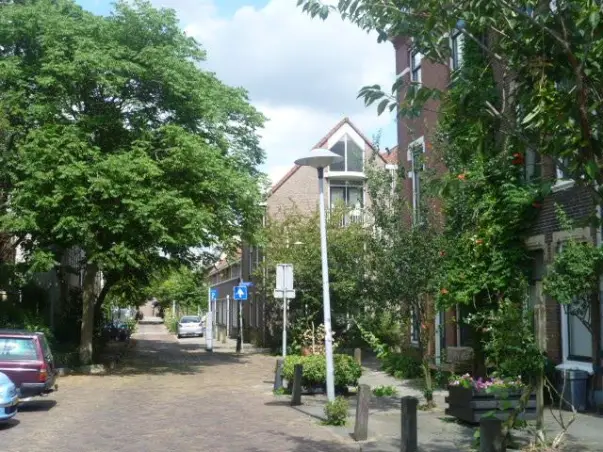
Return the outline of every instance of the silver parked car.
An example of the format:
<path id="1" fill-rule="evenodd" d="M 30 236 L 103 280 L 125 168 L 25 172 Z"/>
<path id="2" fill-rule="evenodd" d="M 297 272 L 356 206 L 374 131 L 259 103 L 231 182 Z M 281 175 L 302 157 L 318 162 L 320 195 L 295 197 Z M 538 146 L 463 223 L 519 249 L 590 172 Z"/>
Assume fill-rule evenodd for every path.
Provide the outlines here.
<path id="1" fill-rule="evenodd" d="M 203 320 L 198 316 L 183 316 L 178 323 L 177 336 L 179 338 L 186 336 L 195 336 L 202 337 L 204 328 Z"/>

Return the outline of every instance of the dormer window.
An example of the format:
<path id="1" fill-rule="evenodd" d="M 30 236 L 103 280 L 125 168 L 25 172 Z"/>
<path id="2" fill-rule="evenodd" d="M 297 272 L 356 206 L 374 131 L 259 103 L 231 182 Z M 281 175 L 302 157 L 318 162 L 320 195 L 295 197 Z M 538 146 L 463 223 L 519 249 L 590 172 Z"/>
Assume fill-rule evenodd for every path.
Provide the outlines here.
<path id="1" fill-rule="evenodd" d="M 345 158 L 344 160 L 330 165 L 329 170 L 335 172 L 339 171 L 344 172 L 362 172 L 364 160 L 363 157 L 363 150 L 348 134 L 344 134 L 342 138 L 331 148 L 331 151 Z"/>

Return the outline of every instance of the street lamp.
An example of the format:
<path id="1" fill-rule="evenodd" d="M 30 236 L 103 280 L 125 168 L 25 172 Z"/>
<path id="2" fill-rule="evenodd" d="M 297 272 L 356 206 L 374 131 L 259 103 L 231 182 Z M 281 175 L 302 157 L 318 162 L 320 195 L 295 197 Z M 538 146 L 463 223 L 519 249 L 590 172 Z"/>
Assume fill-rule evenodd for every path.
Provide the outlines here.
<path id="1" fill-rule="evenodd" d="M 314 149 L 307 157 L 301 158 L 295 161 L 295 165 L 313 167 L 317 169 L 319 185 L 319 203 L 320 225 L 323 292 L 323 303 L 324 317 L 325 339 L 327 396 L 329 401 L 333 401 L 335 397 L 334 386 L 333 338 L 331 327 L 331 314 L 328 270 L 326 228 L 324 190 L 324 168 L 329 166 L 334 163 L 342 161 L 343 157 L 336 154 L 326 149 Z"/>

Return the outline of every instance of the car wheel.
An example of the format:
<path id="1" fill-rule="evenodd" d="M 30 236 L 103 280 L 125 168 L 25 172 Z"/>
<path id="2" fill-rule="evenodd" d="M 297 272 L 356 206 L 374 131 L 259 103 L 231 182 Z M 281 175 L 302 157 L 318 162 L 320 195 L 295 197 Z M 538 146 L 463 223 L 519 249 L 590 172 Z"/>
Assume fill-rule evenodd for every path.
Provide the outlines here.
<path id="1" fill-rule="evenodd" d="M 182 336 L 179 334 L 177 336 L 178 339 L 181 339 Z"/>

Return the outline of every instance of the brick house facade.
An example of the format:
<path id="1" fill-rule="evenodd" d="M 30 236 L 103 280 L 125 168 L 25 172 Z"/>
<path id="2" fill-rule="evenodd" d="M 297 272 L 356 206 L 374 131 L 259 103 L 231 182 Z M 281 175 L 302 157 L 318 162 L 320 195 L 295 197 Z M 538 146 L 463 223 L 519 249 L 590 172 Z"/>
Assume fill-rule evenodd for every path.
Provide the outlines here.
<path id="1" fill-rule="evenodd" d="M 554 182 L 552 193 L 543 201 L 540 213 L 525 243 L 534 261 L 529 294 L 532 304 L 542 293 L 542 280 L 547 268 L 564 242 L 570 235 L 601 244 L 601 231 L 585 223 L 592 216 L 595 208 L 592 197 L 586 189 L 565 178 L 561 170 L 552 159 L 528 153 L 526 157 L 526 173 L 528 177 L 539 177 Z M 578 368 L 592 373 L 592 342 L 590 333 L 578 320 L 567 314 L 557 302 L 545 296 L 546 316 L 547 354 L 562 367 Z M 454 52 L 449 65 L 434 63 L 424 58 L 412 48 L 412 39 L 400 37 L 391 40 L 395 50 L 396 72 L 410 81 L 418 81 L 431 88 L 446 89 L 449 83 L 451 70 L 462 64 L 462 35 L 449 37 Z M 413 166 L 411 149 L 416 145 L 422 146 L 425 164 L 440 173 L 446 171 L 431 152 L 431 143 L 438 119 L 439 101 L 430 100 L 419 118 L 411 120 L 401 118 L 398 122 L 398 162 L 408 170 Z M 436 319 L 435 355 L 437 360 L 444 348 L 468 345 L 468 335 L 455 319 L 463 316 L 457 308 L 457 312 L 440 313 Z M 555 204 L 561 205 L 577 226 L 572 232 L 563 231 L 556 218 Z M 406 195 L 412 198 L 414 189 L 413 175 L 410 171 L 404 187 Z"/>
<path id="2" fill-rule="evenodd" d="M 333 127 L 313 148 L 327 148 L 344 157 L 344 161 L 325 170 L 325 204 L 327 208 L 342 201 L 352 209 L 348 221 L 365 221 L 366 207 L 370 206 L 370 200 L 367 192 L 365 170 L 369 164 L 395 172 L 397 166 L 391 162 L 396 159 L 394 151 L 379 152 L 362 132 L 346 117 Z M 234 337 L 238 334 L 238 323 L 234 313 L 236 308 L 232 300 L 233 288 L 241 281 L 248 281 L 253 284 L 249 289 L 249 301 L 243 304 L 244 342 L 252 341 L 256 343 L 265 343 L 267 325 L 264 320 L 264 309 L 266 297 L 272 294 L 261 293 L 256 286 L 271 287 L 271 283 L 256 284 L 256 271 L 263 259 L 261 248 L 244 244 L 236 255 L 230 260 L 222 259 L 210 273 L 210 287 L 218 289 L 217 313 L 216 318 L 218 327 L 226 331 L 229 336 Z M 317 171 L 313 168 L 295 165 L 274 185 L 267 195 L 265 206 L 265 221 L 278 221 L 294 211 L 311 216 L 318 209 L 319 195 Z"/>

